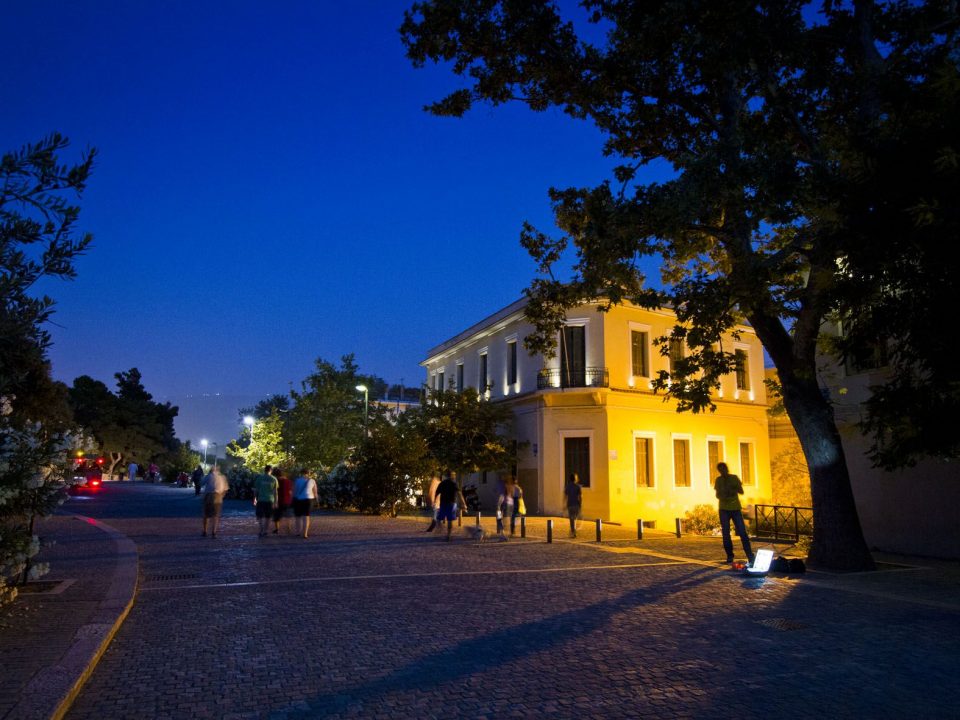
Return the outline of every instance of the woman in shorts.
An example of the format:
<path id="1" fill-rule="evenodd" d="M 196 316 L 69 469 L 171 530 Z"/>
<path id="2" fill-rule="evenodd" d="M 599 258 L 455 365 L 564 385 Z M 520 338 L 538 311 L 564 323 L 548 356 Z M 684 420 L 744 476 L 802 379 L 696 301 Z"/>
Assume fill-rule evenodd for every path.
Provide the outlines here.
<path id="1" fill-rule="evenodd" d="M 308 537 L 310 521 L 310 512 L 313 504 L 317 498 L 317 487 L 316 482 L 307 469 L 303 468 L 294 482 L 293 493 L 294 525 L 294 532 L 304 538 Z"/>
<path id="2" fill-rule="evenodd" d="M 293 484 L 286 472 L 276 467 L 273 474 L 277 477 L 278 485 L 277 501 L 273 511 L 273 521 L 274 525 L 273 534 L 279 534 L 283 521 L 292 505 L 293 493 Z"/>

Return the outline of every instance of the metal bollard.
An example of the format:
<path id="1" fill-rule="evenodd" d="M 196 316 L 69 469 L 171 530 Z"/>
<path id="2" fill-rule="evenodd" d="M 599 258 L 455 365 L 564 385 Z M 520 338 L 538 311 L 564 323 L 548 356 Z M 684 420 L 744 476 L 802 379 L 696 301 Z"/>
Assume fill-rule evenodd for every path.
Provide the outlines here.
<path id="1" fill-rule="evenodd" d="M 682 524 L 682 520 L 678 517 L 679 518 L 675 518 L 675 529 L 676 537 L 679 538 L 681 537 Z"/>
<path id="2" fill-rule="evenodd" d="M 525 516 L 520 516 L 520 534 L 521 538 L 526 538 L 526 533 Z"/>
<path id="3" fill-rule="evenodd" d="M 478 511 L 475 518 L 476 522 L 476 526 L 479 527 L 481 526 L 481 513 L 482 512 Z"/>
<path id="4" fill-rule="evenodd" d="M 638 540 L 643 540 L 643 523 L 642 519 L 637 519 L 637 532 Z"/>
<path id="5" fill-rule="evenodd" d="M 597 543 L 602 542 L 602 520 L 598 517 L 595 522 L 596 528 L 596 539 Z"/>
<path id="6" fill-rule="evenodd" d="M 548 518 L 546 527 L 547 533 L 547 538 L 546 543 L 552 543 L 553 539 L 553 520 Z"/>

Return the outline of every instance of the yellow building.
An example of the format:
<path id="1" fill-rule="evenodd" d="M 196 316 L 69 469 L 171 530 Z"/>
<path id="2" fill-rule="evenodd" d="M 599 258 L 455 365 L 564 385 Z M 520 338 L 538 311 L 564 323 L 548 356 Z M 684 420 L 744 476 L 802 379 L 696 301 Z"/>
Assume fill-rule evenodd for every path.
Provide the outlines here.
<path id="1" fill-rule="evenodd" d="M 667 309 L 652 311 L 629 305 L 615 307 L 603 314 L 590 304 L 568 311 L 556 358 L 530 357 L 523 348 L 523 338 L 533 329 L 523 318 L 524 300 L 514 303 L 430 350 L 423 363 L 430 388 L 484 388 L 490 402 L 509 402 L 515 415 L 514 432 L 524 447 L 516 473 L 531 512 L 554 515 L 563 513 L 565 478 L 577 471 L 583 486 L 583 516 L 632 525 L 639 519 L 657 528 L 672 529 L 674 520 L 701 503 L 716 506 L 712 485 L 717 462 L 725 461 L 744 482 L 744 504 L 769 502 L 770 494 L 770 465 L 762 348 L 751 327 L 740 327 L 740 338 L 724 347 L 742 356 L 741 370 L 726 378 L 715 398 L 716 412 L 677 413 L 675 404 L 651 390 L 651 379 L 662 369 L 669 370 L 670 359 L 661 355 L 653 340 L 671 331 L 676 317 Z M 467 479 L 478 486 L 483 507 L 492 508 L 498 479 L 491 474 Z"/>

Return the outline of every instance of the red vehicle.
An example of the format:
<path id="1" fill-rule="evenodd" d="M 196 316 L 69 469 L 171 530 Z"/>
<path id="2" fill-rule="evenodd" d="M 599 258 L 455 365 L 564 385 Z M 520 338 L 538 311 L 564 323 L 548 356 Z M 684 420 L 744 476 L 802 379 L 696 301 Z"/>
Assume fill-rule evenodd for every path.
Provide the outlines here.
<path id="1" fill-rule="evenodd" d="M 104 461 L 102 457 L 88 458 L 79 455 L 74 461 L 73 482 L 69 489 L 70 494 L 74 495 L 97 492 L 102 485 L 102 468 Z"/>

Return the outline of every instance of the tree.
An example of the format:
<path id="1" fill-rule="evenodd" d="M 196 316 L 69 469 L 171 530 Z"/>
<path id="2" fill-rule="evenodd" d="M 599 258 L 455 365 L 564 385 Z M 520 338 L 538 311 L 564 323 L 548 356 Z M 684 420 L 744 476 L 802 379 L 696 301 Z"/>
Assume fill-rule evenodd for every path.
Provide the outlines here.
<path id="1" fill-rule="evenodd" d="M 369 434 L 356 449 L 352 456 L 353 474 L 357 487 L 356 502 L 358 509 L 379 514 L 385 511 L 395 514 L 399 504 L 410 497 L 415 484 L 428 474 L 433 464 L 427 443 L 413 419 L 404 413 L 392 422 L 386 413 L 381 412 L 371 419 L 369 426 Z"/>
<path id="2" fill-rule="evenodd" d="M 406 420 L 416 427 L 424 439 L 437 468 L 442 471 L 455 473 L 460 479 L 463 474 L 492 470 L 508 470 L 516 464 L 518 449 L 511 434 L 512 410 L 504 404 L 482 401 L 476 389 L 468 387 L 462 392 L 451 390 L 429 391 L 426 402 L 418 408 L 405 411 Z"/>
<path id="3" fill-rule="evenodd" d="M 256 419 L 263 419 L 269 417 L 273 412 L 284 413 L 288 412 L 290 408 L 290 397 L 282 394 L 275 394 L 260 401 L 253 407 L 241 408 L 238 412 L 238 416 L 241 421 L 246 417 L 252 417 Z"/>
<path id="4" fill-rule="evenodd" d="M 156 403 L 143 386 L 141 374 L 135 367 L 128 371 L 116 373 L 117 393 L 112 393 L 105 384 L 88 376 L 77 377 L 69 391 L 69 398 L 76 422 L 95 436 L 100 454 L 110 458 L 107 474 L 112 475 L 117 465 L 124 462 L 156 460 L 166 453 L 176 453 L 180 444 L 175 436 L 174 423 L 178 408 L 167 403 Z"/>
<path id="5" fill-rule="evenodd" d="M 260 472 L 265 465 L 280 466 L 289 464 L 291 459 L 285 448 L 283 434 L 284 423 L 278 412 L 274 409 L 269 415 L 255 423 L 252 428 L 250 441 L 246 446 L 242 446 L 235 440 L 227 445 L 226 452 L 230 455 L 240 458 L 249 469 L 254 472 Z"/>
<path id="6" fill-rule="evenodd" d="M 362 383 L 372 389 L 384 383 L 379 378 L 360 374 L 352 353 L 342 357 L 340 368 L 322 359 L 316 359 L 316 370 L 301 383 L 301 391 L 290 393 L 294 403 L 287 422 L 288 440 L 299 463 L 312 468 L 328 470 L 347 458 L 351 448 L 356 447 L 364 437 L 364 395 L 355 388 Z"/>
<path id="7" fill-rule="evenodd" d="M 57 133 L 37 142 L 0 158 L 0 360 L 0 605 L 16 596 L 7 581 L 25 579 L 29 560 L 39 549 L 39 540 L 33 534 L 34 517 L 49 514 L 63 500 L 68 452 L 73 443 L 64 430 L 70 419 L 63 405 L 63 389 L 51 380 L 46 354 L 51 339 L 45 327 L 53 312 L 55 302 L 48 296 L 36 297 L 33 293 L 38 282 L 45 278 L 72 279 L 75 275 L 74 260 L 88 249 L 92 239 L 88 233 L 77 237 L 74 227 L 81 211 L 67 199 L 83 193 L 96 153 L 91 150 L 74 166 L 60 164 L 58 155 L 68 147 L 68 141 Z M 44 572 L 43 566 L 33 566 L 28 574 L 35 578 Z"/>
<path id="8" fill-rule="evenodd" d="M 612 304 L 629 300 L 647 308 L 669 302 L 679 316 L 674 336 L 685 340 L 691 354 L 670 378 L 660 377 L 656 387 L 677 400 L 679 410 L 711 410 L 710 393 L 737 362 L 722 336 L 743 319 L 752 324 L 779 373 L 785 407 L 797 431 L 810 470 L 815 523 L 810 562 L 815 565 L 858 570 L 873 566 L 860 526 L 843 449 L 830 404 L 818 385 L 816 360 L 823 322 L 832 317 L 847 322 L 849 333 L 832 348 L 842 356 L 877 343 L 881 327 L 894 353 L 892 382 L 877 390 L 871 412 L 881 450 L 896 438 L 896 401 L 912 389 L 939 390 L 943 411 L 932 414 L 913 400 L 906 405 L 908 416 L 924 425 L 960 410 L 957 364 L 943 353 L 942 310 L 953 296 L 958 267 L 957 219 L 958 157 L 958 15 L 954 3 L 799 2 L 763 3 L 729 0 L 644 3 L 621 0 L 584 0 L 594 42 L 586 41 L 551 1 L 516 3 L 505 0 L 434 0 L 413 5 L 400 30 L 413 63 L 446 62 L 470 83 L 428 108 L 436 114 L 460 116 L 479 100 L 499 104 L 518 99 L 536 111 L 558 106 L 574 118 L 592 120 L 606 136 L 604 152 L 622 160 L 613 180 L 596 187 L 549 191 L 562 237 L 554 239 L 526 225 L 520 237 L 543 273 L 528 288 L 528 315 L 537 328 L 525 342 L 531 350 L 552 352 L 565 309 L 599 295 Z M 647 256 L 660 257 L 662 289 L 651 288 L 637 263 Z M 657 160 L 674 169 L 666 181 L 643 183 L 640 169 Z M 558 260 L 571 252 L 577 257 L 573 279 L 563 283 L 551 274 Z M 957 456 L 956 434 L 934 450 L 943 456 Z M 911 434 L 910 452 L 928 449 Z"/>

